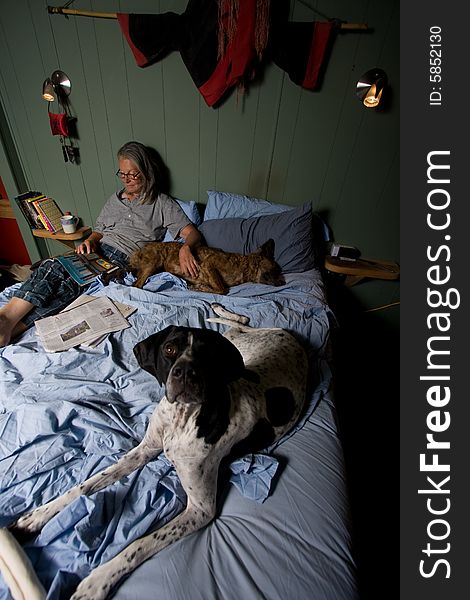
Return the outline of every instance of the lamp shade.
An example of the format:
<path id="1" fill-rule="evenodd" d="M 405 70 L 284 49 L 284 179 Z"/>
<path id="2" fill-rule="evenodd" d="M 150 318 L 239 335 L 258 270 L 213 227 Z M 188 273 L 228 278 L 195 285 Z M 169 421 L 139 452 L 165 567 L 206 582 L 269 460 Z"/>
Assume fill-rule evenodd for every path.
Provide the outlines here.
<path id="1" fill-rule="evenodd" d="M 42 96 L 46 101 L 51 102 L 55 101 L 58 97 L 60 99 L 70 95 L 71 89 L 71 82 L 68 76 L 62 70 L 55 70 L 50 77 L 45 80 L 43 84 Z"/>
<path id="2" fill-rule="evenodd" d="M 52 73 L 51 78 L 54 88 L 58 93 L 66 96 L 70 95 L 71 89 L 71 82 L 68 76 L 61 70 L 57 70 Z"/>
<path id="3" fill-rule="evenodd" d="M 43 99 L 49 102 L 53 102 L 56 98 L 55 94 L 54 87 L 50 78 L 48 78 L 43 82 L 42 95 Z"/>
<path id="4" fill-rule="evenodd" d="M 363 74 L 357 83 L 356 88 L 356 95 L 361 100 L 365 107 L 370 108 L 374 108 L 378 106 L 382 98 L 383 91 L 387 85 L 387 75 L 382 69 L 374 68 Z"/>

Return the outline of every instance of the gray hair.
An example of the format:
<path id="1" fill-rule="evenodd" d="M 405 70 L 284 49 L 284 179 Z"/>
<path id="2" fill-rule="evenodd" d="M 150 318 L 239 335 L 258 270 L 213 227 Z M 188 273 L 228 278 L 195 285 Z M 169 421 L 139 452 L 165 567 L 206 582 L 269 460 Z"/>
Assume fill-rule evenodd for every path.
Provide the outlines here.
<path id="1" fill-rule="evenodd" d="M 135 163 L 142 176 L 143 183 L 141 204 L 151 204 L 155 202 L 159 194 L 163 192 L 168 194 L 168 171 L 161 158 L 158 152 L 152 148 L 144 145 L 140 142 L 130 141 L 125 144 L 118 150 L 117 155 L 118 159 L 123 158 L 130 160 Z"/>

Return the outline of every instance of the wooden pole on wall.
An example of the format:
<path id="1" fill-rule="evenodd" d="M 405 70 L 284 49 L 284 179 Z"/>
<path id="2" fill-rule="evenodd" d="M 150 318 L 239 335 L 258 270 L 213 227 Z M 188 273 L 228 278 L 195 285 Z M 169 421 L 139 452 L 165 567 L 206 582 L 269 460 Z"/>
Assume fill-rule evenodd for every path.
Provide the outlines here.
<path id="1" fill-rule="evenodd" d="M 58 14 L 76 16 L 83 16 L 99 18 L 117 19 L 117 14 L 112 12 L 100 12 L 79 10 L 75 9 L 71 9 L 60 7 L 47 6 L 47 9 L 50 14 Z"/>
<path id="2" fill-rule="evenodd" d="M 58 7 L 48 6 L 47 9 L 50 14 L 58 14 L 76 16 L 83 16 L 99 18 L 113 19 L 117 19 L 117 13 L 111 12 L 98 12 L 64 8 L 65 7 Z M 343 30 L 368 30 L 368 25 L 364 23 L 340 23 L 340 28 Z"/>

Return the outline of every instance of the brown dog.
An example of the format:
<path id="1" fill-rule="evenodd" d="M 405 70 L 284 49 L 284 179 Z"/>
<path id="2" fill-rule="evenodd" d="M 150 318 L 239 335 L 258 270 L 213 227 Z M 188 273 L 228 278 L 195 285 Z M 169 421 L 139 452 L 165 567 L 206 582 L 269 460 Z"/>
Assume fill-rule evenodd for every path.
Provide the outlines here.
<path id="1" fill-rule="evenodd" d="M 138 288 L 142 288 L 147 278 L 156 273 L 163 272 L 169 272 L 186 280 L 194 290 L 219 294 L 227 294 L 229 287 L 248 282 L 260 283 L 277 286 L 285 284 L 280 267 L 273 259 L 274 249 L 274 240 L 269 240 L 255 252 L 245 256 L 240 254 L 230 253 L 214 248 L 203 246 L 198 247 L 193 253 L 199 265 L 199 273 L 195 279 L 182 273 L 179 261 L 179 251 L 182 245 L 177 242 L 156 242 L 147 244 L 141 249 L 133 253 L 129 259 L 128 268 L 137 279 L 133 285 Z"/>

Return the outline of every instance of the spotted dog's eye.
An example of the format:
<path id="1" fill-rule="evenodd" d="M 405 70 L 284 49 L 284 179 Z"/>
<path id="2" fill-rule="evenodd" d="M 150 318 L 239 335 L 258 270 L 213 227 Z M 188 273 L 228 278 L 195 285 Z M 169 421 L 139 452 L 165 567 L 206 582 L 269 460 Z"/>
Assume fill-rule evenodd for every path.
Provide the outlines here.
<path id="1" fill-rule="evenodd" d="M 177 347 L 173 344 L 169 344 L 171 343 L 164 345 L 164 351 L 165 355 L 169 357 L 173 357 L 176 355 L 177 351 Z"/>

